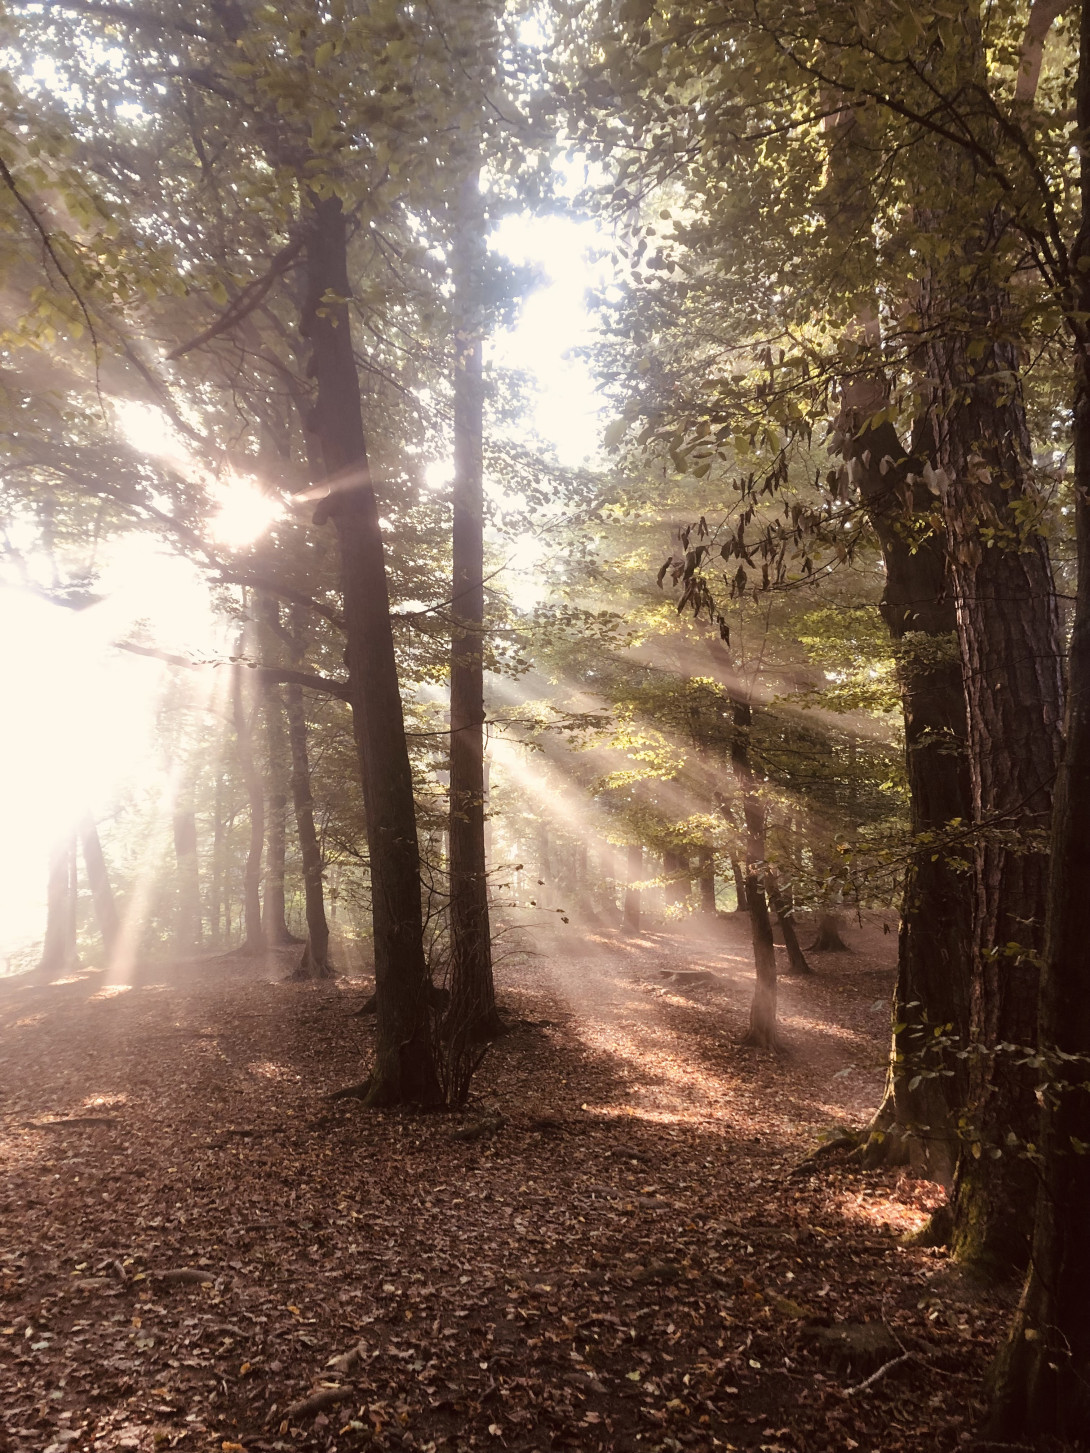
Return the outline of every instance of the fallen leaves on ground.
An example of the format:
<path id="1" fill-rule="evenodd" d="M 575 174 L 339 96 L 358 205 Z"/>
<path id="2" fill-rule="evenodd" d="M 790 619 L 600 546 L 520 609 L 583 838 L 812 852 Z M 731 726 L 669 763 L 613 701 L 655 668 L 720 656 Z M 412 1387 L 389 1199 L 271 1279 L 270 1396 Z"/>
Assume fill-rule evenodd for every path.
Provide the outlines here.
<path id="1" fill-rule="evenodd" d="M 145 968 L 120 986 L 93 972 L 53 986 L 11 979 L 0 990 L 0 1076 L 3 1086 L 0 1386 L 9 1448 L 68 1453 L 83 1449 L 283 1450 L 594 1449 L 952 1450 L 970 1425 L 985 1366 L 1007 1312 L 1002 1299 L 971 1288 L 938 1252 L 899 1244 L 941 1198 L 937 1188 L 898 1172 L 863 1175 L 841 1154 L 801 1164 L 830 1123 L 863 1121 L 880 1093 L 895 939 L 872 934 L 866 953 L 821 956 L 815 978 L 782 983 L 783 1055 L 740 1048 L 751 978 L 741 929 L 723 922 L 707 937 L 576 929 L 533 935 L 535 952 L 504 965 L 499 991 L 512 1031 L 489 1052 L 465 1117 L 365 1112 L 357 1101 L 322 1098 L 361 1077 L 374 1021 L 350 1017 L 370 988 L 360 980 L 306 986 L 282 982 L 281 965 L 229 959 Z M 459 1138 L 466 1126 L 484 1123 L 489 1133 Z"/>

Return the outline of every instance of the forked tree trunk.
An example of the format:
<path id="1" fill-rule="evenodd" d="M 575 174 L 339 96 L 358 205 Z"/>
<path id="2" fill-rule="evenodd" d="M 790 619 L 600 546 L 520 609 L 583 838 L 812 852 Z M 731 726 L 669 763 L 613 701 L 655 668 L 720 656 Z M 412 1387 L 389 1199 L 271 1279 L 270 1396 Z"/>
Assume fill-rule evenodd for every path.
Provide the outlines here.
<path id="1" fill-rule="evenodd" d="M 412 775 L 402 713 L 378 504 L 370 474 L 361 413 L 361 396 L 347 301 L 351 294 L 347 255 L 347 222 L 338 197 L 309 198 L 307 288 L 300 329 L 310 345 L 310 374 L 316 382 L 316 404 L 306 423 L 319 443 L 329 494 L 315 512 L 316 524 L 332 518 L 340 547 L 349 686 L 368 832 L 371 877 L 377 1008 L 375 1061 L 367 1094 L 368 1104 L 440 1103 L 442 1097 L 429 1017 L 429 974 L 424 951 L 419 857 Z"/>
<path id="2" fill-rule="evenodd" d="M 452 254 L 456 320 L 454 343 L 454 455 L 452 556 L 453 570 L 450 682 L 450 1004 L 446 1029 L 471 1044 L 496 1037 L 504 1028 L 496 1009 L 492 962 L 485 833 L 484 688 L 484 548 L 482 323 L 480 298 L 485 250 L 483 210 L 476 169 L 472 167 L 460 185 Z"/>
<path id="3" fill-rule="evenodd" d="M 178 883 L 177 896 L 176 949 L 182 956 L 200 952 L 202 930 L 197 829 L 195 812 L 191 809 L 175 812 L 173 819 L 173 836 Z"/>
<path id="4" fill-rule="evenodd" d="M 47 885 L 47 914 L 45 935 L 42 952 L 38 967 L 41 973 L 66 973 L 78 966 L 77 937 L 77 883 L 75 873 L 75 836 L 69 836 L 60 840 L 54 847 L 50 855 Z"/>
<path id="5" fill-rule="evenodd" d="M 79 832 L 85 866 L 97 922 L 107 961 L 113 958 L 120 934 L 120 919 L 96 823 L 88 813 L 81 821 Z"/>
<path id="6" fill-rule="evenodd" d="M 640 930 L 641 916 L 641 891 L 640 884 L 643 878 L 644 866 L 644 852 L 642 844 L 630 843 L 627 848 L 626 859 L 626 884 L 623 901 L 623 928 L 636 933 Z"/>
<path id="7" fill-rule="evenodd" d="M 807 975 L 813 972 L 803 952 L 799 943 L 793 915 L 785 900 L 774 871 L 770 867 L 765 873 L 765 883 L 769 902 L 782 931 L 788 959 L 788 972 L 797 975 Z"/>
<path id="8" fill-rule="evenodd" d="M 261 911 L 261 882 L 264 841 L 264 783 L 254 761 L 252 746 L 253 713 L 242 666 L 236 664 L 232 668 L 232 713 L 239 766 L 246 790 L 249 810 L 250 834 L 243 884 L 243 941 L 237 952 L 245 956 L 257 956 L 265 950 Z"/>

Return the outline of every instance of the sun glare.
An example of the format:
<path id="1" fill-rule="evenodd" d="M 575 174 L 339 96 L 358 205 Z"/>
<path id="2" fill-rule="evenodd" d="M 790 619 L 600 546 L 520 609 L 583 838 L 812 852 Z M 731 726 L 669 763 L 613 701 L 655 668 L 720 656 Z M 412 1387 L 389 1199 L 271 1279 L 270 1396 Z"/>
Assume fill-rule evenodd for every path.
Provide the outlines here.
<path id="1" fill-rule="evenodd" d="M 210 523 L 212 537 L 219 543 L 233 549 L 243 548 L 257 540 L 272 523 L 284 515 L 284 505 L 279 499 L 264 492 L 255 478 L 229 474 L 213 486 L 211 492 L 216 500 L 218 508 Z"/>

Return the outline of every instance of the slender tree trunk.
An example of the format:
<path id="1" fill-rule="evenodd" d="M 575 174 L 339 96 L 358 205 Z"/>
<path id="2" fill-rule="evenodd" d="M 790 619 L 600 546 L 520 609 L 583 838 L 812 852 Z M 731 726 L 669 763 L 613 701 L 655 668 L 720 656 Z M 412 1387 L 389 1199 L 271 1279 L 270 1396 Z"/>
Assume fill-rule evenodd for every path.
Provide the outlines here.
<path id="1" fill-rule="evenodd" d="M 484 688 L 484 550 L 482 322 L 480 298 L 485 246 L 483 209 L 476 167 L 469 170 L 461 185 L 452 255 L 456 319 L 454 343 L 454 430 L 452 635 L 450 673 L 450 1004 L 447 1027 L 470 1043 L 495 1038 L 504 1028 L 496 1009 L 491 952 L 485 831 Z"/>
<path id="2" fill-rule="evenodd" d="M 43 973 L 67 973 L 78 965 L 77 940 L 77 884 L 75 874 L 75 837 L 69 835 L 56 844 L 50 856 L 47 886 L 47 915 L 45 936 L 38 970 Z"/>
<path id="3" fill-rule="evenodd" d="M 703 845 L 699 850 L 699 878 L 701 911 L 704 916 L 714 918 L 716 914 L 715 867 L 715 857 L 713 849 Z"/>
<path id="4" fill-rule="evenodd" d="M 644 852 L 642 844 L 630 843 L 627 848 L 626 863 L 626 885 L 623 902 L 623 928 L 636 933 L 640 930 L 641 910 L 641 890 L 639 885 L 643 877 L 644 868 L 643 864 Z"/>
<path id="5" fill-rule="evenodd" d="M 782 931 L 788 958 L 788 972 L 798 975 L 810 975 L 813 971 L 808 963 L 799 943 L 793 915 L 785 900 L 774 871 L 770 867 L 766 872 L 765 878 L 768 900 Z"/>
<path id="6" fill-rule="evenodd" d="M 1007 1439 L 1048 1436 L 1068 1446 L 1090 1442 L 1090 1243 L 1086 1222 L 1090 1198 L 1090 1099 L 1086 1070 L 1090 1057 L 1090 994 L 1087 980 L 1086 897 L 1090 874 L 1090 329 L 1090 273 L 1082 266 L 1090 256 L 1090 153 L 1084 147 L 1081 158 L 1081 227 L 1071 253 L 1075 316 L 1074 490 L 1078 580 L 1069 662 L 1066 751 L 1058 782 L 1052 830 L 1046 936 L 1040 997 L 1039 1048 L 1044 1064 L 1038 1149 L 1039 1183 L 1029 1274 L 1010 1334 L 993 1371 L 991 1421 L 995 1436 Z M 1090 135 L 1090 5 L 1082 5 L 1076 111 L 1080 136 Z"/>
<path id="7" fill-rule="evenodd" d="M 748 698 L 732 697 L 731 765 L 742 795 L 746 840 L 745 890 L 755 965 L 755 986 L 748 1031 L 742 1043 L 765 1049 L 776 1049 L 779 1041 L 777 1021 L 777 973 L 774 942 L 765 889 L 765 805 L 754 781 L 750 752 L 752 709 Z"/>
<path id="8" fill-rule="evenodd" d="M 200 952 L 202 930 L 200 896 L 198 842 L 195 812 L 191 809 L 175 812 L 173 819 L 173 835 L 178 878 L 176 942 L 177 952 L 186 955 Z"/>
<path id="9" fill-rule="evenodd" d="M 298 977 L 329 978 L 334 972 L 329 955 L 329 930 L 325 911 L 322 855 L 314 819 L 314 807 L 310 777 L 306 724 L 301 686 L 289 684 L 285 690 L 285 705 L 291 754 L 291 787 L 302 861 L 308 936 L 297 972 Z"/>
<path id="10" fill-rule="evenodd" d="M 239 765 L 247 793 L 250 827 L 250 838 L 244 874 L 243 899 L 244 939 L 237 952 L 243 955 L 260 955 L 265 949 L 261 910 L 261 883 L 264 840 L 264 784 L 253 758 L 252 741 L 253 713 L 247 700 L 249 693 L 244 690 L 244 667 L 235 664 L 232 668 L 232 711 Z"/>
<path id="11" fill-rule="evenodd" d="M 225 924 L 227 913 L 227 891 L 224 840 L 225 836 L 224 805 L 224 774 L 221 765 L 217 767 L 213 803 L 212 877 L 209 914 L 211 941 L 216 947 L 222 947 L 227 939 Z"/>
<path id="12" fill-rule="evenodd" d="M 310 345 L 310 374 L 316 380 L 317 399 L 308 423 L 319 444 L 330 493 L 315 512 L 316 524 L 332 518 L 340 548 L 349 684 L 368 831 L 370 854 L 377 1007 L 375 1060 L 367 1100 L 375 1106 L 442 1100 L 429 1016 L 430 978 L 424 952 L 419 855 L 412 777 L 400 697 L 378 503 L 371 479 L 362 422 L 360 386 L 350 329 L 346 218 L 338 197 L 311 198 L 307 251 L 307 290 L 301 328 Z"/>
<path id="13" fill-rule="evenodd" d="M 96 824 L 91 815 L 86 815 L 81 821 L 79 832 L 87 876 L 98 925 L 107 961 L 112 960 L 116 950 L 120 933 L 120 920 Z"/>
<path id="14" fill-rule="evenodd" d="M 268 686 L 264 694 L 264 709 L 268 754 L 265 894 L 263 908 L 263 924 L 266 941 L 271 944 L 295 944 L 301 942 L 289 929 L 286 919 L 286 897 L 287 791 L 288 780 L 287 745 L 283 714 L 284 706 L 280 690 L 275 686 Z"/>

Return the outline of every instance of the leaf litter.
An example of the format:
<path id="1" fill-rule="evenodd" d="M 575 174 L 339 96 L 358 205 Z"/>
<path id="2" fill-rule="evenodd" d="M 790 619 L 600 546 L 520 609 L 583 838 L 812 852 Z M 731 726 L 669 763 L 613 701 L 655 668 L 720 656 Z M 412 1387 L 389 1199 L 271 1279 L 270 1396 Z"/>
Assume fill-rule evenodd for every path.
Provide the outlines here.
<path id="1" fill-rule="evenodd" d="M 59 985 L 12 978 L 0 990 L 0 1078 L 3 1084 L 0 1286 L 0 1450 L 307 1450 L 576 1449 L 671 1453 L 687 1450 L 931 1450 L 960 1447 L 969 1438 L 983 1373 L 1009 1311 L 1009 1290 L 974 1287 L 939 1252 L 901 1244 L 941 1200 L 940 1189 L 900 1171 L 862 1174 L 841 1151 L 808 1161 L 822 1131 L 865 1121 L 881 1093 L 895 939 L 874 929 L 851 955 L 821 955 L 813 979 L 781 981 L 782 1055 L 741 1048 L 751 978 L 743 928 L 727 921 L 702 938 L 658 931 L 629 936 L 577 926 L 532 935 L 536 952 L 505 962 L 499 992 L 512 1031 L 488 1053 L 464 1117 L 368 1112 L 355 1101 L 323 1098 L 359 1078 L 374 1022 L 354 1016 L 369 983 L 291 984 L 277 962 L 211 959 L 139 970 L 127 992 L 104 994 L 94 971 Z"/>

